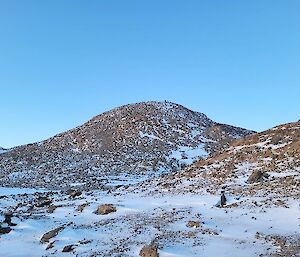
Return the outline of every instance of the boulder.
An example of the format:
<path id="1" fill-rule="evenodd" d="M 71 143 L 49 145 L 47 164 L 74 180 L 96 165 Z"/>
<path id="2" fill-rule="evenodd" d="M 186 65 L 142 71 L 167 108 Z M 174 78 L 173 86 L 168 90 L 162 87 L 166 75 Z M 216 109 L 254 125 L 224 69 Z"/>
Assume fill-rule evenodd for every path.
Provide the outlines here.
<path id="1" fill-rule="evenodd" d="M 77 209 L 78 212 L 83 212 L 83 211 L 85 208 L 86 207 L 90 204 L 88 203 L 84 203 L 80 205 L 79 205 Z"/>
<path id="2" fill-rule="evenodd" d="M 3 234 L 7 234 L 11 232 L 13 230 L 9 227 L 5 227 L 5 228 L 0 227 L 0 235 Z"/>
<path id="3" fill-rule="evenodd" d="M 59 232 L 65 228 L 62 226 L 57 228 L 56 228 L 45 233 L 40 240 L 41 243 L 49 243 L 49 240 L 57 235 L 58 235 Z"/>
<path id="4" fill-rule="evenodd" d="M 48 213 L 52 213 L 56 210 L 57 206 L 53 205 L 50 205 L 47 210 Z"/>
<path id="5" fill-rule="evenodd" d="M 159 257 L 157 246 L 155 244 L 151 244 L 149 245 L 145 245 L 140 251 L 139 256 L 144 257 Z"/>
<path id="6" fill-rule="evenodd" d="M 249 177 L 247 181 L 247 183 L 251 183 L 249 184 L 255 183 L 262 182 L 264 177 L 266 177 L 266 175 L 264 174 L 265 173 L 259 170 L 254 170 L 250 176 Z"/>
<path id="7" fill-rule="evenodd" d="M 188 221 L 188 223 L 186 225 L 187 227 L 192 228 L 199 228 L 200 226 L 200 222 L 198 221 Z"/>
<path id="8" fill-rule="evenodd" d="M 69 190 L 68 193 L 70 197 L 70 198 L 74 198 L 79 196 L 82 195 L 82 192 L 77 190 Z"/>
<path id="9" fill-rule="evenodd" d="M 18 225 L 14 223 L 12 221 L 13 214 L 11 213 L 5 213 L 4 215 L 5 219 L 4 219 L 3 223 L 5 223 L 9 226 L 14 226 Z"/>
<path id="10" fill-rule="evenodd" d="M 69 252 L 73 251 L 74 247 L 74 245 L 67 245 L 63 248 L 62 252 Z"/>
<path id="11" fill-rule="evenodd" d="M 99 205 L 95 213 L 99 215 L 106 215 L 110 213 L 115 212 L 117 211 L 116 207 L 115 207 L 111 204 L 101 204 L 103 205 Z"/>

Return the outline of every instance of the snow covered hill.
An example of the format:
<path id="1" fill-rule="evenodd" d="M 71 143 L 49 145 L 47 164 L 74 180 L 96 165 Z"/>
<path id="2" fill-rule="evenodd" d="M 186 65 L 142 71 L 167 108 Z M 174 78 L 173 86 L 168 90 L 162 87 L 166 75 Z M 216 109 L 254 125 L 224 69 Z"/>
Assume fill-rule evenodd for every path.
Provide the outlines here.
<path id="1" fill-rule="evenodd" d="M 83 257 L 87 256 L 158 257 L 199 257 L 199 252 L 202 257 L 220 256 L 224 257 L 291 256 L 299 256 L 300 243 L 299 168 L 299 156 L 300 122 L 280 126 L 264 132 L 247 136 L 231 143 L 229 147 L 207 159 L 195 162 L 183 170 L 166 173 L 143 182 L 131 175 L 131 185 L 126 181 L 127 176 L 110 178 L 104 183 L 116 186 L 105 189 L 83 188 L 77 181 L 77 189 L 69 190 L 40 190 L 21 188 L 0 188 L 0 214 L 2 222 L 0 228 L 0 251 L 2 255 L 15 257 L 26 256 L 74 256 Z M 225 191 L 226 202 L 220 207 L 220 191 Z"/>
<path id="2" fill-rule="evenodd" d="M 214 122 L 202 113 L 192 111 L 180 105 L 168 102 L 145 102 L 120 107 L 95 117 L 81 126 L 38 143 L 17 147 L 11 151 L 0 156 L 0 184 L 6 185 L 34 187 L 61 188 L 77 183 L 88 188 L 100 188 L 105 185 L 107 176 L 122 175 L 126 177 L 136 175 L 143 179 L 145 175 L 150 176 L 167 171 L 178 170 L 200 158 L 205 158 L 210 154 L 226 148 L 232 140 L 254 133 L 247 130 Z"/>
<path id="3" fill-rule="evenodd" d="M 300 121 L 297 122 L 281 125 L 263 132 L 247 136 L 246 137 L 232 142 L 228 148 L 204 160 L 200 160 L 187 167 L 186 169 L 170 174 L 165 174 L 155 180 L 152 180 L 152 188 L 160 188 L 171 192 L 193 192 L 202 191 L 204 187 L 206 192 L 217 195 L 222 190 L 235 195 L 271 197 L 265 204 L 273 205 L 280 204 L 283 198 L 292 199 L 300 199 Z M 280 198 L 280 202 L 275 202 Z"/>
<path id="4" fill-rule="evenodd" d="M 1 147 L 0 148 L 0 154 L 6 152 L 7 150 L 5 148 Z"/>
<path id="5" fill-rule="evenodd" d="M 190 166 L 180 174 L 186 177 L 195 178 L 197 185 L 201 187 L 202 182 L 212 184 L 209 188 L 210 192 L 215 192 L 222 187 L 226 187 L 227 191 L 238 193 L 245 195 L 266 195 L 271 191 L 274 198 L 284 196 L 294 197 L 299 199 L 300 195 L 299 189 L 300 187 L 300 121 L 292 123 L 284 124 L 260 133 L 254 134 L 233 142 L 230 147 L 219 153 L 205 160 L 201 160 Z"/>

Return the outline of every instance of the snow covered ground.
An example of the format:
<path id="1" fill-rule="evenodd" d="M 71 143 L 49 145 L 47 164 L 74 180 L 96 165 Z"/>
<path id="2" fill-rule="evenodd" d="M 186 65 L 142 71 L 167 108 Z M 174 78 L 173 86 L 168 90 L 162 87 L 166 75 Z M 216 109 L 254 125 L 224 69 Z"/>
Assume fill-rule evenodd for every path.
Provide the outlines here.
<path id="1" fill-rule="evenodd" d="M 0 188 L 0 213 L 11 211 L 14 216 L 12 221 L 17 224 L 9 234 L 0 235 L 0 250 L 1 256 L 19 257 L 28 256 L 32 257 L 53 256 L 138 256 L 140 249 L 145 245 L 153 241 L 157 244 L 160 257 L 218 256 L 231 257 L 266 256 L 280 250 L 271 236 L 299 236 L 300 223 L 299 216 L 300 212 L 299 203 L 292 201 L 288 202 L 288 207 L 278 207 L 266 208 L 262 206 L 249 205 L 249 200 L 242 197 L 227 196 L 229 205 L 225 208 L 218 208 L 214 205 L 219 201 L 219 196 L 206 194 L 177 194 L 161 193 L 153 195 L 143 194 L 137 190 L 129 192 L 119 189 L 111 193 L 100 191 L 83 192 L 83 194 L 72 198 L 65 192 L 51 192 L 21 189 L 12 189 Z M 65 227 L 49 241 L 54 244 L 51 249 L 45 250 L 50 245 L 39 242 L 44 233 L 61 226 Z M 94 212 L 99 204 L 112 204 L 117 208 L 116 212 L 105 215 L 98 215 Z M 62 249 L 67 245 L 73 245 L 71 252 L 63 253 Z M 199 222 L 199 227 L 187 227 L 189 221 Z M 52 202 L 41 207 L 37 203 L 48 200 Z M 49 213 L 49 206 L 56 206 L 54 213 Z M 78 210 L 78 206 L 85 206 L 82 212 Z"/>

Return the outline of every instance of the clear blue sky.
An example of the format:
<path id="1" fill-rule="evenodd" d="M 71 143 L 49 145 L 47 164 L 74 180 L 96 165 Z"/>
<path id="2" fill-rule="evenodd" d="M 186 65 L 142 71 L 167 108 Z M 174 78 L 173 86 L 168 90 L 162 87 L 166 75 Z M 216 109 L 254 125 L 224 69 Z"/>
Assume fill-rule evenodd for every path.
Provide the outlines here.
<path id="1" fill-rule="evenodd" d="M 300 119 L 300 0 L 253 0 L 249 1 L 231 0 L 194 0 L 151 0 L 87 1 L 65 0 L 24 1 L 2 0 L 0 4 L 0 109 L 1 124 L 0 129 L 0 146 L 7 147 L 38 141 L 81 124 L 97 114 L 123 104 L 151 100 L 169 100 L 206 114 L 213 120 L 260 131 L 278 124 Z"/>

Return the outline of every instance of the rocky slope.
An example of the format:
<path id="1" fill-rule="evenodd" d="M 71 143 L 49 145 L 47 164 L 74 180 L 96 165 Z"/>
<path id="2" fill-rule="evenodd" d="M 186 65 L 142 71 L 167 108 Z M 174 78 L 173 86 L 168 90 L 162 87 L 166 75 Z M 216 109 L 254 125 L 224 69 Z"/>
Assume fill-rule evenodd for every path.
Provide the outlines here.
<path id="1" fill-rule="evenodd" d="M 106 175 L 129 175 L 157 174 L 166 171 L 177 170 L 197 159 L 205 157 L 212 153 L 226 148 L 232 140 L 254 133 L 247 130 L 214 122 L 202 113 L 195 112 L 177 104 L 166 102 L 146 102 L 119 107 L 95 117 L 81 126 L 66 132 L 62 133 L 42 142 L 17 147 L 0 156 L 0 183 L 4 185 L 30 187 L 63 187 L 79 182 L 87 187 L 102 187 Z"/>
<path id="2" fill-rule="evenodd" d="M 234 238 L 238 241 L 244 238 L 241 242 L 247 242 L 247 246 L 256 245 L 258 251 L 249 256 L 299 256 L 300 236 L 299 230 L 300 226 L 299 218 L 300 208 L 299 202 L 300 196 L 300 121 L 292 123 L 281 125 L 261 133 L 250 135 L 231 143 L 230 147 L 203 160 L 197 161 L 183 170 L 163 175 L 157 178 L 140 183 L 139 187 L 133 192 L 141 191 L 154 196 L 175 195 L 181 196 L 190 195 L 197 197 L 198 204 L 202 204 L 203 195 L 215 196 L 214 206 L 209 205 L 215 214 L 217 208 L 224 211 L 217 219 L 211 216 L 211 223 L 221 219 L 222 227 L 229 226 L 228 230 L 222 229 L 218 242 Z M 259 250 L 258 243 L 269 244 L 266 250 Z M 235 250 L 239 247 L 234 247 L 234 251 L 231 255 L 239 255 Z M 216 254 L 206 254 L 202 256 L 215 256 Z M 222 205 L 221 203 L 223 194 L 225 199 Z M 188 204 L 192 205 L 195 201 L 191 200 Z M 233 234 L 239 230 L 237 237 Z M 201 214 L 206 212 L 202 207 Z M 248 220 L 243 224 L 244 218 Z M 222 254 L 226 255 L 226 249 Z M 240 256 L 246 256 L 245 252 Z M 280 219 L 284 217 L 285 221 Z M 221 237 L 224 232 L 224 238 Z"/>
<path id="3" fill-rule="evenodd" d="M 226 149 L 204 160 L 197 161 L 182 171 L 164 176 L 158 180 L 161 185 L 169 190 L 190 191 L 195 191 L 202 189 L 214 194 L 223 189 L 234 195 L 253 196 L 262 196 L 269 197 L 269 204 L 283 204 L 284 198 L 291 199 L 300 199 L 300 121 L 297 122 L 281 125 L 266 131 L 248 136 L 235 141 Z"/>

